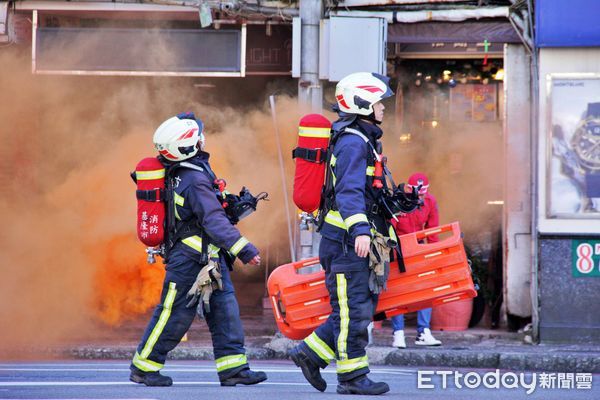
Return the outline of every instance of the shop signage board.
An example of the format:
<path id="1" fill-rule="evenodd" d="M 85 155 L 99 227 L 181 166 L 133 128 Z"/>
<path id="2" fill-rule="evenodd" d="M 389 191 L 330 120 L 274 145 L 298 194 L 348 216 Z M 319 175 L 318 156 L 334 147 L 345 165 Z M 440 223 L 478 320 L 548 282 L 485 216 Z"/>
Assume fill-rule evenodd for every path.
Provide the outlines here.
<path id="1" fill-rule="evenodd" d="M 572 240 L 572 272 L 574 277 L 600 277 L 600 240 L 581 240 Z"/>

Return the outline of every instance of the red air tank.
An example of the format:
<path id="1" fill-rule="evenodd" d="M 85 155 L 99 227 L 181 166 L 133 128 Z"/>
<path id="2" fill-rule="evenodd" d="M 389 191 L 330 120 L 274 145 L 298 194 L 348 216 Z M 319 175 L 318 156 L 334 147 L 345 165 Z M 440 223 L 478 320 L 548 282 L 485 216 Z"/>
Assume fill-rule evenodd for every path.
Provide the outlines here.
<path id="1" fill-rule="evenodd" d="M 327 154 L 331 129 L 331 122 L 324 116 L 320 114 L 309 114 L 302 117 L 299 123 L 298 136 L 298 146 L 293 152 L 293 156 L 296 160 L 293 191 L 293 199 L 298 208 L 303 211 L 311 213 L 319 208 L 321 192 L 324 183 Z"/>
<path id="2" fill-rule="evenodd" d="M 139 240 L 148 246 L 153 247 L 160 245 L 164 241 L 165 223 L 165 203 L 164 199 L 165 181 L 165 166 L 155 157 L 149 157 L 141 160 L 137 165 L 135 170 L 135 174 L 137 185 L 137 232 Z"/>

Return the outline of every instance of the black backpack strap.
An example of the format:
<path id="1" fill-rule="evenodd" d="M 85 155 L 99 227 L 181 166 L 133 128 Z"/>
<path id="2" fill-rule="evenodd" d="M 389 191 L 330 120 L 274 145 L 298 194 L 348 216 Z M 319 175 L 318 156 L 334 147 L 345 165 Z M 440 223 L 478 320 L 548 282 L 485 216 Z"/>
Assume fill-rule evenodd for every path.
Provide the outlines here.
<path id="1" fill-rule="evenodd" d="M 168 263 L 168 258 L 170 251 L 175 244 L 176 228 L 176 222 L 174 210 L 174 189 L 173 185 L 174 173 L 178 166 L 176 165 L 166 167 L 165 180 L 165 196 L 166 216 L 164 248 L 164 261 Z"/>
<path id="2" fill-rule="evenodd" d="M 319 164 L 325 162 L 328 158 L 328 149 L 317 148 L 313 149 L 298 147 L 292 150 L 292 158 L 300 158 L 305 160 L 311 162 Z"/>
<path id="3" fill-rule="evenodd" d="M 166 190 L 157 188 L 152 190 L 136 190 L 136 198 L 139 200 L 143 200 L 151 202 L 157 202 L 166 201 Z"/>
<path id="4" fill-rule="evenodd" d="M 398 264 L 399 270 L 401 273 L 405 273 L 406 271 L 405 263 L 404 263 L 402 250 L 401 247 L 400 241 L 398 238 L 398 242 L 396 248 L 396 249 L 398 256 Z"/>
<path id="5" fill-rule="evenodd" d="M 320 231 L 325 221 L 325 217 L 330 210 L 335 206 L 334 197 L 333 177 L 332 176 L 333 172 L 331 168 L 331 160 L 333 153 L 334 137 L 333 137 L 329 144 L 326 154 L 325 163 L 325 181 L 321 191 L 321 195 L 319 209 L 316 220 L 316 232 Z"/>

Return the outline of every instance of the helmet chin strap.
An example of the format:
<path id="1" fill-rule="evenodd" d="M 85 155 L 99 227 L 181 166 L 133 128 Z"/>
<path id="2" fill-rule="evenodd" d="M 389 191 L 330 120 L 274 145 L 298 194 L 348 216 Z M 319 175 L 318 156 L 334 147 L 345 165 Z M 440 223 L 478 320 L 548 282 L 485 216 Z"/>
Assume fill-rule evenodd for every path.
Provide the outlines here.
<path id="1" fill-rule="evenodd" d="M 383 122 L 376 119 L 375 116 L 374 112 L 373 112 L 367 116 L 359 115 L 359 119 L 360 118 L 367 121 L 372 123 L 375 125 L 379 125 Z"/>

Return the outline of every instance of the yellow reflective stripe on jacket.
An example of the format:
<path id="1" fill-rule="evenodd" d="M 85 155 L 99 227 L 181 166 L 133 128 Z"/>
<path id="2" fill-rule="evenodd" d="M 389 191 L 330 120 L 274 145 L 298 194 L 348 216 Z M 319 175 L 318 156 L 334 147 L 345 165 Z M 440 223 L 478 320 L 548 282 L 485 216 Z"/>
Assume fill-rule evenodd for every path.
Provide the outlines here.
<path id="1" fill-rule="evenodd" d="M 331 156 L 330 165 L 331 167 L 335 167 L 337 159 L 335 155 L 333 153 Z"/>
<path id="2" fill-rule="evenodd" d="M 177 293 L 176 284 L 175 282 L 169 282 L 169 286 L 162 308 L 163 308 L 158 320 L 151 333 L 140 355 L 141 359 L 147 359 L 151 352 L 159 337 L 162 333 L 166 324 L 170 317 L 173 304 Z"/>
<path id="3" fill-rule="evenodd" d="M 149 180 L 160 179 L 165 177 L 165 169 L 159 169 L 161 170 L 141 171 L 137 171 L 135 172 L 137 181 L 138 180 Z"/>
<path id="4" fill-rule="evenodd" d="M 374 176 L 375 171 L 375 167 L 373 166 L 367 166 L 366 171 L 366 175 L 369 176 Z"/>
<path id="5" fill-rule="evenodd" d="M 368 220 L 366 215 L 362 213 L 358 213 L 351 216 L 345 219 L 344 222 L 348 229 L 354 225 L 361 222 L 365 222 L 368 223 Z"/>
<path id="6" fill-rule="evenodd" d="M 343 272 L 336 275 L 337 289 L 338 302 L 340 310 L 340 330 L 337 341 L 338 360 L 348 360 L 347 349 L 347 341 L 349 329 L 349 322 L 350 322 L 347 291 L 347 281 Z"/>
<path id="7" fill-rule="evenodd" d="M 195 250 L 202 253 L 202 239 L 199 235 L 195 235 L 189 237 L 182 240 L 182 242 Z M 220 249 L 210 243 L 208 247 L 209 257 L 217 257 Z"/>
<path id="8" fill-rule="evenodd" d="M 326 222 L 341 229 L 347 230 L 355 224 L 361 222 L 368 222 L 367 216 L 363 213 L 355 214 L 349 217 L 344 220 L 341 215 L 339 211 L 330 210 L 325 217 L 325 222 Z"/>
<path id="9" fill-rule="evenodd" d="M 337 227 L 345 230 L 347 229 L 343 219 L 338 211 L 331 210 L 326 214 L 325 218 L 325 222 Z"/>
<path id="10" fill-rule="evenodd" d="M 360 369 L 368 367 L 368 360 L 367 355 L 361 357 L 352 359 L 342 360 L 337 361 L 337 373 L 340 374 L 352 372 Z"/>
<path id="11" fill-rule="evenodd" d="M 395 231 L 394 227 L 391 224 L 388 229 L 388 236 L 397 243 L 399 243 L 399 240 Z"/>
<path id="12" fill-rule="evenodd" d="M 334 172 L 334 168 L 336 164 L 337 160 L 336 156 L 333 154 L 331 154 L 330 165 L 331 172 L 332 176 L 332 183 L 334 187 L 335 187 L 337 179 Z"/>
<path id="13" fill-rule="evenodd" d="M 164 365 L 141 357 L 138 352 L 136 352 L 132 361 L 133 364 L 139 369 L 145 372 L 153 372 L 158 371 L 164 367 Z"/>
<path id="14" fill-rule="evenodd" d="M 184 197 L 181 196 L 175 192 L 173 192 L 174 194 L 174 203 L 182 207 L 184 206 Z"/>
<path id="15" fill-rule="evenodd" d="M 217 369 L 217 372 L 221 372 L 230 369 L 238 367 L 242 365 L 247 364 L 247 360 L 246 355 L 242 354 L 237 354 L 239 355 L 234 355 L 226 356 L 219 358 L 215 360 Z"/>
<path id="16" fill-rule="evenodd" d="M 237 256 L 237 254 L 250 242 L 244 237 L 239 238 L 234 244 L 229 250 L 229 251 L 232 255 Z"/>
<path id="17" fill-rule="evenodd" d="M 304 341 L 306 345 L 318 355 L 321 359 L 327 363 L 331 360 L 335 358 L 335 353 L 325 342 L 321 340 L 315 332 L 311 333 Z"/>
<path id="18" fill-rule="evenodd" d="M 299 136 L 303 137 L 324 138 L 329 138 L 330 136 L 330 128 L 307 127 L 304 127 L 300 126 L 298 131 Z"/>
<path id="19" fill-rule="evenodd" d="M 202 238 L 196 235 L 195 236 L 191 236 L 182 240 L 182 242 L 195 250 L 201 253 L 202 251 Z"/>
<path id="20" fill-rule="evenodd" d="M 184 203 L 184 198 L 176 193 L 177 192 L 173 192 L 174 196 L 174 213 L 177 220 L 181 220 L 181 218 L 179 214 L 177 209 L 177 205 L 183 207 Z"/>

